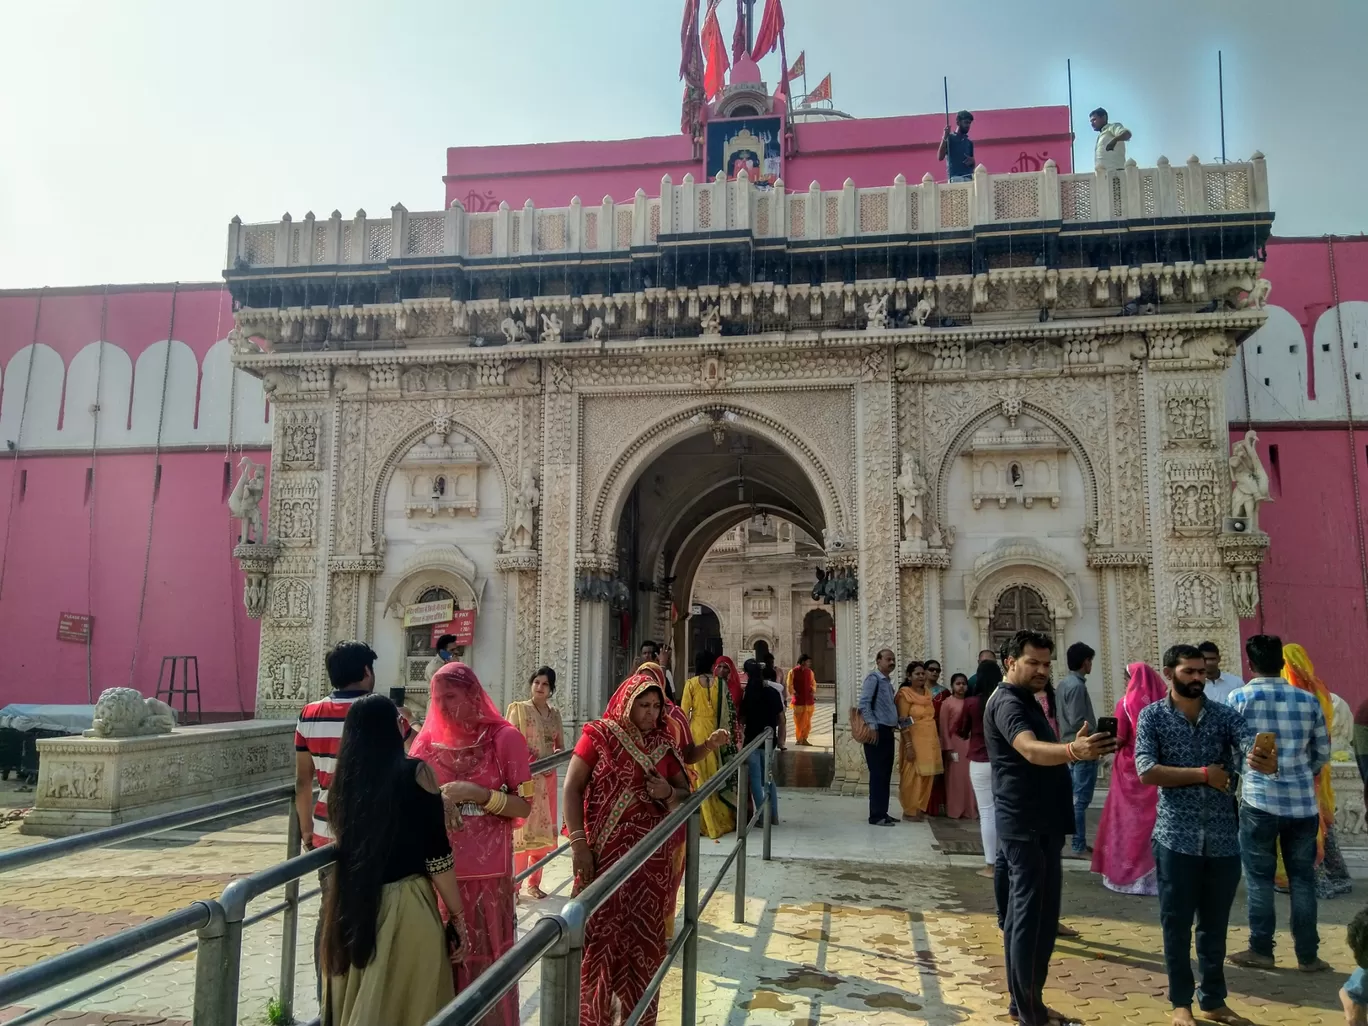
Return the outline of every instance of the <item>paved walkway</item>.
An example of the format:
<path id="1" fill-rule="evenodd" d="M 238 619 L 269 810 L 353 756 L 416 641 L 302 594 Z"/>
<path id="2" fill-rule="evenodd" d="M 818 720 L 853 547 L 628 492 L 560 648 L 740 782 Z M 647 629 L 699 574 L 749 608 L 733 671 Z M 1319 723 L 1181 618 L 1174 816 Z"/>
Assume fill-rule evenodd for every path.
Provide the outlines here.
<path id="1" fill-rule="evenodd" d="M 1000 949 L 989 882 L 974 874 L 979 858 L 943 854 L 926 824 L 876 828 L 864 824 L 862 799 L 792 791 L 780 793 L 781 824 L 773 833 L 774 862 L 761 862 L 757 835 L 751 848 L 745 925 L 734 925 L 730 874 L 705 913 L 700 948 L 700 1021 L 731 1026 L 815 1026 L 819 1023 L 930 1024 L 1006 1022 Z M 282 856 L 283 814 L 80 855 L 0 877 L 0 972 L 27 964 L 220 891 L 233 876 L 269 865 Z M 1097 1025 L 1168 1022 L 1156 907 L 1152 899 L 1113 895 L 1074 862 L 1066 874 L 1065 917 L 1083 936 L 1060 944 L 1051 969 L 1048 1002 Z M 1323 953 L 1337 972 L 1320 976 L 1230 969 L 1231 1005 L 1263 1024 L 1331 1024 L 1342 1020 L 1335 994 L 1352 963 L 1344 939 L 1344 925 L 1362 902 L 1354 894 L 1321 905 Z M 188 1022 L 192 1008 L 193 956 L 185 956 L 44 1022 L 133 1026 Z M 280 924 L 278 918 L 248 929 L 244 945 L 241 1022 L 263 1023 L 278 973 Z M 303 1020 L 315 1015 L 311 939 L 317 900 L 301 916 L 297 1015 Z M 568 867 L 561 860 L 547 876 L 548 901 L 521 909 L 523 923 L 566 900 Z M 710 880 L 731 842 L 703 843 L 703 880 Z M 662 999 L 662 1022 L 677 1022 L 679 973 L 673 972 Z M 523 1021 L 536 1016 L 536 970 L 522 982 Z M 1243 894 L 1236 901 L 1231 949 L 1245 944 Z M 11 829 L 0 830 L 0 848 L 30 842 Z M 1279 949 L 1284 964 L 1290 959 L 1290 939 L 1283 933 Z M 0 1009 L 0 1023 L 15 1017 L 19 1009 Z M 1286 899 L 1280 899 L 1280 923 L 1287 922 Z M 70 994 L 90 983 L 84 980 L 65 989 Z"/>

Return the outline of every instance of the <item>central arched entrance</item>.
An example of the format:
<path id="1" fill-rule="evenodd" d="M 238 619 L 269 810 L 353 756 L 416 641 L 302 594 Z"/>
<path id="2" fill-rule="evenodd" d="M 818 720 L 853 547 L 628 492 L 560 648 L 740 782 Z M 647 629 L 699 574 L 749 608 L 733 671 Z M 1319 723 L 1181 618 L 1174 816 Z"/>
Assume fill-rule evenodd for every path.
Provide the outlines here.
<path id="1" fill-rule="evenodd" d="M 988 632 L 988 646 L 997 651 L 1019 631 L 1025 630 L 1048 634 L 1052 634 L 1054 630 L 1054 620 L 1039 592 L 1027 586 L 1021 585 L 1007 588 L 998 598 L 989 621 Z"/>

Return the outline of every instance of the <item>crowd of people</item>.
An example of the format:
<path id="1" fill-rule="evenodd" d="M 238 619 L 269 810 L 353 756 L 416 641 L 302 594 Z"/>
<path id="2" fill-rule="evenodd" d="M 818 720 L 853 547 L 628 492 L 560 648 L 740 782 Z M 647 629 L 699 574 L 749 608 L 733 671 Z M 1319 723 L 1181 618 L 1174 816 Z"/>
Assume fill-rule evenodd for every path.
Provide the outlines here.
<path id="1" fill-rule="evenodd" d="M 1223 672 L 1215 644 L 1172 646 L 1158 669 L 1134 662 L 1113 716 L 1096 717 L 1088 685 L 1096 653 L 1080 642 L 1066 651 L 1067 673 L 1054 685 L 1052 639 L 1023 630 L 942 687 L 938 661 L 911 661 L 893 689 L 894 652 L 882 650 L 851 714 L 851 734 L 863 744 L 870 775 L 868 823 L 888 827 L 894 766 L 903 818 L 978 816 L 987 876 L 993 877 L 1013 1016 L 1027 1026 L 1071 1021 L 1043 1004 L 1043 990 L 1060 922 L 1064 839 L 1112 891 L 1157 897 L 1175 1025 L 1191 1024 L 1194 1000 L 1210 1022 L 1247 1022 L 1227 1006 L 1223 963 L 1274 969 L 1275 889 L 1290 892 L 1293 948 L 1299 971 L 1321 972 L 1316 902 L 1348 890 L 1349 878 L 1335 838 L 1330 753 L 1368 736 L 1368 714 L 1355 724 L 1344 702 L 1324 687 L 1304 649 L 1261 634 L 1245 645 L 1252 681 Z M 780 682 L 773 656 L 762 643 L 739 671 L 731 658 L 704 653 L 677 692 L 668 648 L 646 643 L 640 664 L 574 744 L 559 803 L 554 770 L 533 776 L 531 763 L 566 748 L 552 668 L 542 666 L 528 681 L 527 695 L 501 715 L 470 667 L 452 656 L 434 668 L 426 717 L 416 731 L 397 696 L 373 695 L 375 653 L 362 642 L 344 642 L 327 656 L 334 693 L 302 711 L 297 730 L 296 812 L 306 846 L 338 845 L 336 862 L 319 874 L 325 897 L 316 943 L 321 1021 L 332 1026 L 377 1022 L 424 1023 L 514 944 L 517 901 L 544 898 L 538 864 L 568 839 L 577 894 L 591 884 L 766 729 L 784 745 L 792 709 L 797 744 L 807 743 L 816 688 L 806 655 Z M 684 872 L 684 829 L 657 850 L 590 918 L 582 960 L 581 1020 L 590 1026 L 620 1023 L 643 997 L 668 948 Z M 731 779 L 701 806 L 702 830 L 713 839 L 737 828 L 739 795 Z M 1226 957 L 1226 927 L 1241 876 L 1248 889 L 1249 949 Z M 748 762 L 751 797 L 779 821 L 778 798 L 760 750 Z M 1100 760 L 1111 757 L 1110 778 L 1094 845 L 1086 834 Z M 1348 1016 L 1364 1015 L 1364 975 L 1358 972 L 1340 992 Z M 513 1026 L 519 1018 L 515 991 L 488 1013 L 485 1026 Z M 1368 955 L 1368 910 L 1349 936 Z M 1199 984 L 1189 960 L 1195 920 Z M 1368 744 L 1359 768 L 1368 777 Z"/>
<path id="2" fill-rule="evenodd" d="M 469 665 L 441 643 L 433 660 L 429 704 L 420 729 L 414 730 L 401 694 L 373 695 L 375 652 L 361 642 L 343 642 L 327 655 L 333 694 L 304 708 L 297 727 L 296 813 L 304 843 L 309 849 L 336 843 L 337 861 L 319 873 L 324 900 L 315 942 L 320 1021 L 328 1026 L 424 1024 L 514 944 L 517 901 L 542 899 L 540 863 L 556 850 L 563 820 L 577 894 L 624 856 L 688 796 L 767 730 L 784 739 L 787 705 L 792 701 L 800 744 L 806 744 L 816 686 L 805 656 L 780 685 L 773 657 L 762 643 L 739 673 L 731 658 L 705 655 L 677 698 L 668 647 L 646 643 L 639 668 L 620 685 L 600 718 L 586 725 L 574 746 L 558 803 L 556 770 L 532 774 L 531 763 L 566 749 L 563 724 L 553 701 L 557 673 L 543 666 L 529 679 L 527 695 L 501 715 Z M 581 971 L 581 1023 L 608 1026 L 631 1014 L 666 955 L 683 875 L 685 830 L 681 829 L 593 913 L 586 932 Z M 736 828 L 738 796 L 733 785 L 710 798 L 700 811 L 704 831 L 714 839 Z M 778 819 L 777 796 L 760 748 L 747 764 L 752 800 L 769 803 L 772 822 Z M 519 1021 L 516 989 L 486 1015 L 483 1026 L 514 1026 Z M 640 1022 L 654 1023 L 654 1004 Z"/>
<path id="3" fill-rule="evenodd" d="M 1060 924 L 1064 838 L 1112 891 L 1157 897 L 1174 1025 L 1192 1025 L 1194 999 L 1204 1020 L 1230 1024 L 1249 1022 L 1226 1005 L 1225 963 L 1274 970 L 1275 888 L 1291 893 L 1291 930 L 1297 970 L 1313 974 L 1330 968 L 1319 956 L 1317 901 L 1347 891 L 1350 882 L 1334 836 L 1334 798 L 1329 769 L 1333 751 L 1347 750 L 1351 720 L 1347 705 L 1325 687 L 1303 647 L 1264 634 L 1249 638 L 1245 653 L 1256 676 L 1247 682 L 1221 670 L 1218 646 L 1177 644 L 1166 651 L 1159 671 L 1141 662 L 1129 665 L 1127 685 L 1111 717 L 1096 717 L 1087 685 L 1096 652 L 1077 642 L 1066 653 L 1068 673 L 1054 686 L 1052 639 L 1022 630 L 996 652 L 985 650 L 963 698 L 935 730 L 936 712 L 924 665 L 914 661 L 896 695 L 889 680 L 894 654 L 884 649 L 863 686 L 851 729 L 863 736 L 870 773 L 870 824 L 893 825 L 888 809 L 895 730 L 900 737 L 899 794 L 905 818 L 918 819 L 929 805 L 928 779 L 942 769 L 946 735 L 967 738 L 968 778 L 980 810 L 987 875 L 993 878 L 1013 1018 L 1027 1026 L 1074 1021 L 1044 1004 L 1043 991 Z M 1241 876 L 1246 882 L 1250 947 L 1227 958 L 1225 933 Z M 1088 845 L 1086 816 L 1097 783 L 1099 760 L 1113 760 L 1095 846 Z M 1361 969 L 1340 989 L 1348 1023 L 1365 1021 L 1364 974 Z M 1368 955 L 1367 909 L 1350 925 L 1350 944 L 1361 964 Z M 1194 921 L 1199 982 L 1193 976 L 1191 953 Z M 1368 736 L 1368 715 L 1353 730 Z"/>

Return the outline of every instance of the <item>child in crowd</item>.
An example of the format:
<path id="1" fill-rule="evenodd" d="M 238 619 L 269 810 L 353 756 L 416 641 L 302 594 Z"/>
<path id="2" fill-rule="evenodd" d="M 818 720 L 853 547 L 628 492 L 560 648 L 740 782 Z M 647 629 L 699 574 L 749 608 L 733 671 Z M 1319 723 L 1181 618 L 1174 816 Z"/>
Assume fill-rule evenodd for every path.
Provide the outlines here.
<path id="1" fill-rule="evenodd" d="M 1368 1026 L 1368 966 L 1368 907 L 1359 911 L 1350 922 L 1347 929 L 1347 940 L 1358 967 L 1344 984 L 1339 993 L 1348 1026 Z"/>

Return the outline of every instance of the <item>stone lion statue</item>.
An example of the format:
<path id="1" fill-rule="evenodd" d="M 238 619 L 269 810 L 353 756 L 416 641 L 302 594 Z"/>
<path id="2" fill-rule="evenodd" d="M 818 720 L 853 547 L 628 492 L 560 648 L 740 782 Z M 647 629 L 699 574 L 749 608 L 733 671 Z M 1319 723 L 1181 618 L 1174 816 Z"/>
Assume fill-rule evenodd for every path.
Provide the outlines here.
<path id="1" fill-rule="evenodd" d="M 144 698 L 135 688 L 117 687 L 103 690 L 96 705 L 92 729 L 85 731 L 85 736 L 104 738 L 132 737 L 169 733 L 176 727 L 176 713 L 169 705 L 155 698 Z"/>

